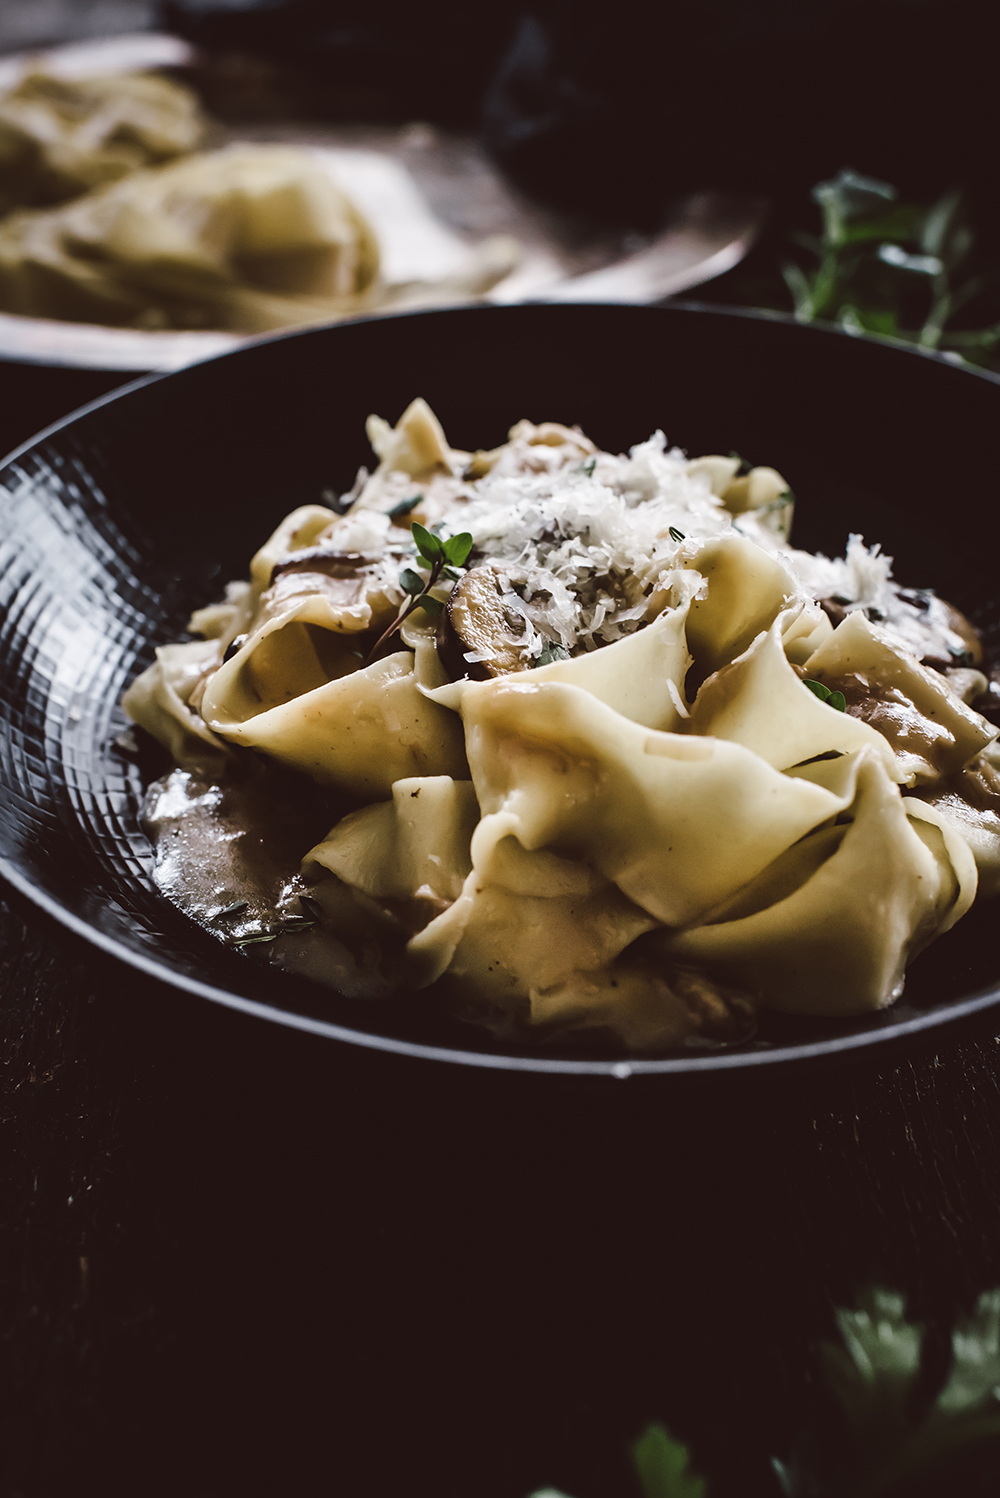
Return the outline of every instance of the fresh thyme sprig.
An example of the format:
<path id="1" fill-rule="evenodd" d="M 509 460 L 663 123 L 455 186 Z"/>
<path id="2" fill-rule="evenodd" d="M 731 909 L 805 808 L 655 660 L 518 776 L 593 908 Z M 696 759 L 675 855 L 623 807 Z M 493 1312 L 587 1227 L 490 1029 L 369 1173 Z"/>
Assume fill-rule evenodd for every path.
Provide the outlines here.
<path id="1" fill-rule="evenodd" d="M 461 533 L 445 540 L 418 523 L 413 523 L 411 534 L 416 545 L 420 571 L 407 566 L 400 572 L 399 583 L 406 595 L 396 617 L 371 648 L 363 664 L 370 664 L 386 641 L 396 633 L 406 619 L 420 607 L 432 616 L 440 613 L 444 605 L 440 600 L 432 596 L 432 590 L 442 578 L 456 581 L 472 547 L 474 537 L 469 533 Z"/>

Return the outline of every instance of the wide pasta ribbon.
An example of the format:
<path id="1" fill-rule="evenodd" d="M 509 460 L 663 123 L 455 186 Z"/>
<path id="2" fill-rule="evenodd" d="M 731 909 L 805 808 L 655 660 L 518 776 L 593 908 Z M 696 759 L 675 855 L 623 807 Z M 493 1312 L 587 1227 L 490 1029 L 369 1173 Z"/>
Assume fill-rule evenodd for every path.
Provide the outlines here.
<path id="1" fill-rule="evenodd" d="M 735 896 L 728 909 L 713 911 L 710 923 L 659 938 L 665 960 L 697 963 L 750 984 L 769 1005 L 791 1012 L 848 1015 L 886 1006 L 898 995 L 907 963 L 933 938 L 950 928 L 968 909 L 976 893 L 976 867 L 967 845 L 946 819 L 913 797 L 902 797 L 871 750 L 863 750 L 855 763 L 857 791 L 846 824 L 822 828 L 790 849 Z"/>
<path id="2" fill-rule="evenodd" d="M 578 687 L 559 682 L 538 684 L 515 677 L 468 686 L 462 701 L 469 765 L 484 818 L 473 840 L 473 865 L 480 863 L 489 842 L 511 834 L 528 850 L 549 847 L 594 867 L 651 916 L 671 926 L 689 925 L 761 871 L 785 848 L 850 803 L 822 786 L 781 775 L 750 749 L 723 740 L 652 731 L 627 720 Z"/>

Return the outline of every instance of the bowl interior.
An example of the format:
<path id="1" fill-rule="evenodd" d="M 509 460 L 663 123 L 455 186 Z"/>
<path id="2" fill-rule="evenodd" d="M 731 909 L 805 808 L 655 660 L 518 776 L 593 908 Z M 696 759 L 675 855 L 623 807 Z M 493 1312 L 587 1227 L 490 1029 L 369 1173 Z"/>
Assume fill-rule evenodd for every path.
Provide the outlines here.
<path id="1" fill-rule="evenodd" d="M 931 357 L 773 318 L 694 307 L 528 306 L 414 314 L 286 335 L 130 388 L 69 419 L 16 454 L 3 469 L 2 657 L 0 661 L 0 870 L 55 915 L 136 966 L 213 998 L 341 1038 L 493 1065 L 595 1071 L 621 1068 L 621 1055 L 582 1055 L 565 1046 L 529 1056 L 491 1046 L 478 1031 L 429 1019 L 417 1000 L 386 1006 L 351 1001 L 225 948 L 164 901 L 150 879 L 151 851 L 137 820 L 142 773 L 114 744 L 126 724 L 118 704 L 124 688 L 160 644 L 181 634 L 190 610 L 216 597 L 227 578 L 245 576 L 249 556 L 291 507 L 348 489 L 360 464 L 372 462 L 363 427 L 371 410 L 393 419 L 419 393 L 436 409 L 453 444 L 471 448 L 495 446 L 518 417 L 578 424 L 602 447 L 621 451 L 659 428 L 690 453 L 735 451 L 781 469 L 797 494 L 795 544 L 839 555 L 851 531 L 882 542 L 904 584 L 930 586 L 978 619 L 995 648 L 1000 643 L 994 551 L 1000 528 L 985 454 L 1000 411 L 1000 382 Z M 767 1021 L 757 1041 L 742 1050 L 631 1064 L 642 1070 L 714 1069 L 841 1050 L 925 1026 L 995 1002 L 1000 975 L 987 906 L 981 905 L 915 962 L 902 1003 L 881 1016 L 836 1024 Z"/>

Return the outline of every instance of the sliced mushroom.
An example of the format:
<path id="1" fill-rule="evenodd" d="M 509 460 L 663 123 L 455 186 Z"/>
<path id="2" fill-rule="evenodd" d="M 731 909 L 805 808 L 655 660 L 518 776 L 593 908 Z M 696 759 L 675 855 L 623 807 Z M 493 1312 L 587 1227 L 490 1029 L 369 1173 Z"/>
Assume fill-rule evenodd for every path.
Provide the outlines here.
<path id="1" fill-rule="evenodd" d="M 497 573 L 491 567 L 483 566 L 470 570 L 456 586 L 439 620 L 438 647 L 440 658 L 453 678 L 466 676 L 479 681 L 524 670 L 526 666 L 519 649 L 518 620 L 512 618 L 503 602 Z M 483 658 L 470 661 L 465 656 L 471 653 Z"/>
<path id="2" fill-rule="evenodd" d="M 272 568 L 270 585 L 261 597 L 255 628 L 267 619 L 284 612 L 305 594 L 317 594 L 325 598 L 341 622 L 333 627 L 351 633 L 366 629 L 382 629 L 393 615 L 398 599 L 394 586 L 403 551 L 387 552 L 381 555 L 341 552 L 321 547 L 300 550 L 281 558 Z"/>
<path id="3" fill-rule="evenodd" d="M 272 585 L 280 575 L 304 572 L 318 573 L 332 578 L 352 578 L 365 568 L 373 566 L 383 560 L 382 555 L 333 551 L 321 546 L 298 550 L 279 560 L 272 568 L 270 579 Z"/>
<path id="4" fill-rule="evenodd" d="M 867 618 L 880 625 L 923 664 L 942 673 L 957 666 L 981 667 L 983 659 L 982 644 L 977 630 L 956 607 L 927 590 L 894 588 L 894 596 L 886 614 L 872 606 L 863 610 Z M 817 600 L 836 628 L 847 616 L 845 602 L 836 596 Z"/>

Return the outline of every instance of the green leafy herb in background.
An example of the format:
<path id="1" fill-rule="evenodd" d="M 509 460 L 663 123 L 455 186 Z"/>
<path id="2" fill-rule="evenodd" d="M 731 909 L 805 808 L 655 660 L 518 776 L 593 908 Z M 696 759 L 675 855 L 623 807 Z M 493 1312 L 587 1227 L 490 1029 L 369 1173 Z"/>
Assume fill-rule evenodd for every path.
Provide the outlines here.
<path id="1" fill-rule="evenodd" d="M 772 1463 L 787 1498 L 883 1498 L 908 1481 L 934 1473 L 947 1480 L 949 1459 L 1000 1439 L 1000 1289 L 983 1293 L 970 1316 L 958 1321 L 951 1330 L 951 1368 L 924 1413 L 914 1413 L 914 1400 L 924 1368 L 924 1328 L 906 1318 L 904 1297 L 894 1292 L 873 1287 L 859 1296 L 857 1307 L 835 1313 L 841 1341 L 821 1344 L 820 1356 L 827 1387 L 841 1409 L 846 1428 L 847 1444 L 838 1446 L 836 1463 L 817 1452 Z"/>
<path id="2" fill-rule="evenodd" d="M 791 1456 L 771 1459 L 775 1477 L 786 1498 L 887 1498 L 902 1493 L 906 1482 L 931 1476 L 941 1481 L 940 1491 L 960 1498 L 960 1489 L 947 1486 L 952 1459 L 977 1452 L 996 1462 L 1000 1492 L 1000 1288 L 981 1294 L 971 1315 L 958 1320 L 951 1329 L 951 1362 L 936 1388 L 927 1386 L 924 1327 L 908 1318 L 903 1295 L 875 1286 L 860 1293 L 856 1306 L 835 1311 L 839 1339 L 824 1341 L 818 1348 L 819 1364 L 828 1395 L 839 1416 L 840 1430 L 834 1440 L 803 1431 Z M 629 1448 L 636 1487 L 622 1498 L 711 1498 L 712 1481 L 693 1471 L 689 1449 L 662 1424 L 650 1424 Z M 549 1487 L 533 1492 L 529 1498 L 569 1498 L 563 1491 Z"/>
<path id="3" fill-rule="evenodd" d="M 631 1457 L 643 1498 L 705 1498 L 706 1484 L 704 1479 L 692 1471 L 688 1449 L 673 1437 L 663 1424 L 655 1423 L 649 1425 L 631 1447 Z"/>
<path id="4" fill-rule="evenodd" d="M 637 1492 L 640 1498 L 706 1498 L 706 1481 L 691 1469 L 687 1446 L 674 1438 L 664 1425 L 652 1422 L 629 1447 L 632 1466 L 637 1480 Z M 529 1498 L 570 1498 L 565 1493 L 553 1488 L 544 1488 L 534 1492 Z"/>
<path id="5" fill-rule="evenodd" d="M 853 333 L 887 336 L 984 364 L 1000 364 L 1000 322 L 997 318 L 1000 279 L 993 271 L 975 268 L 976 236 L 962 190 L 954 188 L 929 206 L 902 203 L 895 186 L 845 168 L 834 178 L 816 185 L 811 195 L 821 214 L 818 232 L 797 228 L 790 233 L 791 246 L 782 258 L 779 271 L 796 316 L 802 322 L 833 322 Z M 782 309 L 788 306 L 769 270 L 763 280 L 753 274 L 736 272 L 726 288 L 726 299 Z"/>

